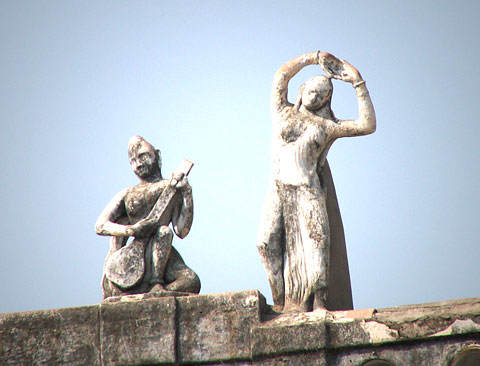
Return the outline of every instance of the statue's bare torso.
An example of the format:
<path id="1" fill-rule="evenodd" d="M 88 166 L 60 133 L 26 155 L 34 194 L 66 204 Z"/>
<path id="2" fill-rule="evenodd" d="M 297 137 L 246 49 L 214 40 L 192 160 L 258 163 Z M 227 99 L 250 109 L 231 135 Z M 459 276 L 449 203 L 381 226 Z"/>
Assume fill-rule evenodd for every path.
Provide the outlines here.
<path id="1" fill-rule="evenodd" d="M 160 196 L 165 189 L 169 182 L 168 180 L 161 180 L 157 182 L 141 184 L 131 187 L 126 191 L 124 199 L 125 208 L 131 225 L 134 224 L 147 217 Z M 166 211 L 162 221 L 158 225 L 168 225 L 171 220 L 172 215 L 173 205 L 171 205 Z"/>
<path id="2" fill-rule="evenodd" d="M 278 116 L 279 121 L 276 125 L 278 130 L 274 132 L 274 139 L 272 143 L 273 173 L 273 178 L 285 184 L 298 185 L 318 186 L 319 183 L 317 171 L 318 162 L 323 163 L 320 157 L 326 155 L 328 141 L 328 137 L 323 118 L 312 119 L 310 116 L 306 116 L 299 112 L 294 113 L 291 107 L 287 107 L 287 111 Z"/>

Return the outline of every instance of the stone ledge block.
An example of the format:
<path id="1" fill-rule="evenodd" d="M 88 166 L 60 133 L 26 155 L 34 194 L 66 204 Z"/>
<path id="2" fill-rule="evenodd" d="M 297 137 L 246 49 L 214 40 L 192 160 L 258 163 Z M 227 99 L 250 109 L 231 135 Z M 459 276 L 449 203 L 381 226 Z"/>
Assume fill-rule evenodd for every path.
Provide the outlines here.
<path id="1" fill-rule="evenodd" d="M 85 306 L 60 309 L 4 314 L 0 315 L 0 365 L 100 365 L 100 351 L 98 325 L 98 306 Z"/>
<path id="2" fill-rule="evenodd" d="M 338 364 L 331 363 L 326 352 L 322 351 L 317 351 L 319 352 L 311 353 L 308 352 L 291 354 L 272 356 L 267 358 L 254 359 L 252 366 L 320 366 L 335 366 Z"/>
<path id="3" fill-rule="evenodd" d="M 386 325 L 361 319 L 359 315 L 345 317 L 345 312 L 314 311 L 315 312 L 282 314 L 273 319 L 252 328 L 252 355 L 255 357 L 268 355 L 302 351 L 312 351 L 347 346 L 394 341 L 398 336 L 395 330 L 389 329 Z M 371 319 L 373 311 L 358 312 Z"/>
<path id="4" fill-rule="evenodd" d="M 250 328 L 260 322 L 260 316 L 266 305 L 264 296 L 257 290 L 244 291 L 207 295 L 202 295 L 177 298 L 179 319 L 178 326 L 179 337 L 178 348 L 179 362 L 191 363 L 200 362 L 209 362 L 227 360 L 249 360 L 251 356 L 250 343 Z"/>
<path id="5" fill-rule="evenodd" d="M 174 297 L 165 297 L 134 302 L 104 303 L 100 304 L 100 333 L 102 349 L 102 357 L 104 365 L 131 365 L 176 363 L 175 345 L 176 339 L 176 303 Z"/>
<path id="6" fill-rule="evenodd" d="M 307 323 L 295 325 L 278 325 L 256 327 L 252 329 L 252 356 L 255 357 L 293 352 L 304 351 L 315 349 L 321 349 L 327 347 L 328 333 L 328 328 L 325 322 L 315 324 Z"/>

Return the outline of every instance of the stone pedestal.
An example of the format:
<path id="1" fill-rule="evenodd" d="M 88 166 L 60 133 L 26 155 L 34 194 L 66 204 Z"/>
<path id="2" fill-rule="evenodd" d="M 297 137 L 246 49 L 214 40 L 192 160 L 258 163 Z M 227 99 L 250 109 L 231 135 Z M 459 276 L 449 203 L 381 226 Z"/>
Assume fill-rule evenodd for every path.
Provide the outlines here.
<path id="1" fill-rule="evenodd" d="M 392 308 L 329 312 L 323 311 L 283 315 L 274 313 L 257 290 L 239 292 L 178 297 L 168 297 L 105 303 L 91 306 L 0 315 L 0 365 L 7 365 L 251 365 L 262 366 L 279 365 L 318 366 L 347 365 L 351 366 L 414 365 L 431 366 L 435 365 L 464 366 L 477 365 L 480 358 L 480 299 L 466 299 L 427 304 L 403 306 Z"/>

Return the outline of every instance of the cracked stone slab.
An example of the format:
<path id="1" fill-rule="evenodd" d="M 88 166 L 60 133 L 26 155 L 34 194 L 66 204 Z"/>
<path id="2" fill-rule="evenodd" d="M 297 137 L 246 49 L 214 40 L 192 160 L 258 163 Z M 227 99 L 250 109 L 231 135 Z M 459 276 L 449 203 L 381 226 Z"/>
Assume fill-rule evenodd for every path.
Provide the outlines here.
<path id="1" fill-rule="evenodd" d="M 333 312 L 325 311 L 280 315 L 252 328 L 252 356 L 257 357 L 299 351 L 310 351 L 348 347 L 388 344 L 403 340 L 410 340 L 419 339 L 431 336 L 442 336 L 480 332 L 480 303 L 478 299 L 462 299 L 437 303 L 414 305 L 383 309 L 363 309 L 351 311 L 339 311 Z"/>
<path id="2" fill-rule="evenodd" d="M 383 320 L 394 321 L 407 321 L 419 319 L 423 317 L 428 317 L 432 316 L 448 318 L 452 316 L 471 315 L 476 315 L 480 314 L 480 302 L 478 298 L 468 298 L 464 299 L 460 299 L 445 301 L 430 303 L 407 305 L 398 306 L 390 308 L 386 308 L 378 309 L 374 316 L 381 321 Z"/>
<path id="3" fill-rule="evenodd" d="M 446 330 L 451 326 L 459 319 L 469 319 L 476 324 L 480 324 L 480 302 L 478 298 L 468 298 L 441 302 L 400 306 L 392 308 L 378 309 L 372 319 L 387 325 L 392 328 L 396 329 L 402 339 L 410 339 L 427 337 Z"/>
<path id="4" fill-rule="evenodd" d="M 452 335 L 465 334 L 475 332 L 480 332 L 480 324 L 476 323 L 471 319 L 467 319 L 463 320 L 458 318 L 455 322 L 445 329 L 432 335 L 433 336 L 441 336 Z"/>
<path id="5" fill-rule="evenodd" d="M 298 350 L 308 351 L 358 345 L 378 344 L 395 341 L 399 338 L 398 331 L 382 323 L 367 319 L 373 319 L 374 309 L 363 309 L 350 312 L 343 311 L 333 312 L 322 310 L 304 313 L 295 313 L 283 314 L 271 320 L 252 328 L 252 353 L 254 357 L 283 353 L 289 353 Z"/>
<path id="6" fill-rule="evenodd" d="M 373 321 L 366 322 L 361 322 L 360 325 L 368 334 L 369 340 L 372 344 L 383 343 L 388 341 L 392 341 L 398 339 L 399 337 L 398 331 L 394 329 L 390 329 L 387 325 Z"/>

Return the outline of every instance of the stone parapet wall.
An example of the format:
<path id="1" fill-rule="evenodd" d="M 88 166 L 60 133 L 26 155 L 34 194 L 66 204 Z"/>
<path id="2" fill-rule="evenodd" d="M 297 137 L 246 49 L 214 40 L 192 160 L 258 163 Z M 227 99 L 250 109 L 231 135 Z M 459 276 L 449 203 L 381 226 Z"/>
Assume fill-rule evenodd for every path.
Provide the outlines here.
<path id="1" fill-rule="evenodd" d="M 471 366 L 480 364 L 480 299 L 467 299 L 383 309 L 370 309 L 339 312 L 320 311 L 305 313 L 282 315 L 274 313 L 257 290 L 239 292 L 179 297 L 135 298 L 89 306 L 0 315 L 0 365 L 250 365 L 267 366 L 274 365 L 346 365 L 350 366 L 421 365 Z"/>

